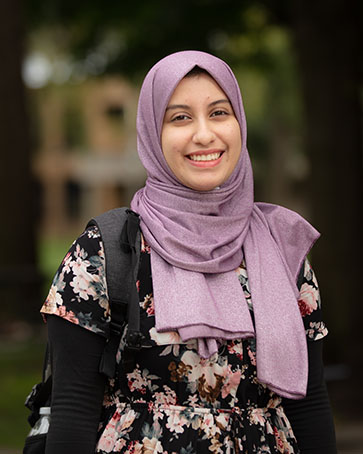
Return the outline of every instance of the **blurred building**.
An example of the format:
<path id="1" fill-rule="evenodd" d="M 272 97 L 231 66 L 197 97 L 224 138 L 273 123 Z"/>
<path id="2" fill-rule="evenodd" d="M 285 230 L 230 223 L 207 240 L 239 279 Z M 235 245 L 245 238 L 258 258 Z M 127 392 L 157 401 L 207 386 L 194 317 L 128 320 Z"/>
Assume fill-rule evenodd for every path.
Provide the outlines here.
<path id="1" fill-rule="evenodd" d="M 38 123 L 35 128 L 38 132 L 37 142 L 38 146 L 34 161 L 34 170 L 39 186 L 40 226 L 41 232 L 47 235 L 60 234 L 72 234 L 80 230 L 88 219 L 104 211 L 120 206 L 128 205 L 133 194 L 145 182 L 145 173 L 139 161 L 136 150 L 136 134 L 135 121 L 138 90 L 122 79 L 110 77 L 83 82 L 82 84 L 50 85 L 37 91 Z"/>

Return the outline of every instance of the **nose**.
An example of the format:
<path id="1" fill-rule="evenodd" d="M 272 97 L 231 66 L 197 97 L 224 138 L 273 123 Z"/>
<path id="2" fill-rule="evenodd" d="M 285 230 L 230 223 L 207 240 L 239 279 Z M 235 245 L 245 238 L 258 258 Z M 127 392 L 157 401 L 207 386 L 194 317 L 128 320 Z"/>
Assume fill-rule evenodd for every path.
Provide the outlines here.
<path id="1" fill-rule="evenodd" d="M 206 120 L 203 120 L 196 122 L 196 127 L 193 136 L 193 141 L 194 143 L 199 144 L 205 146 L 211 143 L 215 140 L 216 137 L 214 132 L 210 124 Z"/>

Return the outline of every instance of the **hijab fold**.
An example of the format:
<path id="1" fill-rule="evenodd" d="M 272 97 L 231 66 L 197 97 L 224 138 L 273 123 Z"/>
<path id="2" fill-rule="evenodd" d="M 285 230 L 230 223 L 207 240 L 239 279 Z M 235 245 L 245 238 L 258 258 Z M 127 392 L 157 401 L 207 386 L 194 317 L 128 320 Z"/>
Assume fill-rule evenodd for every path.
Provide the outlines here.
<path id="1" fill-rule="evenodd" d="M 301 399 L 306 393 L 308 365 L 305 332 L 297 302 L 298 293 L 296 281 L 300 266 L 309 250 L 320 234 L 298 214 L 279 206 L 254 202 L 252 170 L 246 145 L 246 121 L 239 86 L 230 68 L 221 60 L 211 55 L 196 51 L 185 51 L 170 55 L 157 63 L 148 73 L 141 89 L 137 116 L 138 148 L 139 155 L 148 175 L 145 187 L 136 193 L 130 207 L 140 214 L 142 231 L 151 249 L 151 259 L 156 327 L 158 332 L 177 331 L 183 341 L 198 338 L 198 352 L 205 359 L 216 353 L 222 340 L 256 337 L 257 376 L 259 380 L 284 397 Z M 216 81 L 229 98 L 241 129 L 242 149 L 238 163 L 229 179 L 218 188 L 210 191 L 199 192 L 184 186 L 178 181 L 167 165 L 160 144 L 160 138 L 164 114 L 171 95 L 182 78 L 195 66 L 205 69 Z M 255 319 L 254 326 L 236 271 L 244 258 L 246 264 Z"/>

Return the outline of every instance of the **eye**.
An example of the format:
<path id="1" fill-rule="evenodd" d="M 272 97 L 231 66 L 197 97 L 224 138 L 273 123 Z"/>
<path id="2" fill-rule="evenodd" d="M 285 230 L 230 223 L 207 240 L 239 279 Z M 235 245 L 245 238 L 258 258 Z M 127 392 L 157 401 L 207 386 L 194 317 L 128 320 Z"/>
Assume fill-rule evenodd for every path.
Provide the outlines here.
<path id="1" fill-rule="evenodd" d="M 220 110 L 215 110 L 217 111 L 212 112 L 211 116 L 213 117 L 220 116 L 229 115 L 229 113 L 224 110 L 218 109 Z"/>
<path id="2" fill-rule="evenodd" d="M 184 121 L 190 119 L 190 117 L 188 115 L 184 114 L 179 114 L 175 116 L 170 120 L 173 122 Z"/>

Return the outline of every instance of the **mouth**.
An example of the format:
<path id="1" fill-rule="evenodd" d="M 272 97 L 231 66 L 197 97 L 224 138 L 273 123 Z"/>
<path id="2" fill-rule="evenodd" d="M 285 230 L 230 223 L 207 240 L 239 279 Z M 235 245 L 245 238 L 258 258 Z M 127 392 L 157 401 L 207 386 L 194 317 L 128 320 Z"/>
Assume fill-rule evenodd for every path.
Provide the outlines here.
<path id="1" fill-rule="evenodd" d="M 194 162 L 209 162 L 216 161 L 221 157 L 224 152 L 219 150 L 214 151 L 213 149 L 213 151 L 205 152 L 198 152 L 187 155 L 188 159 Z"/>

